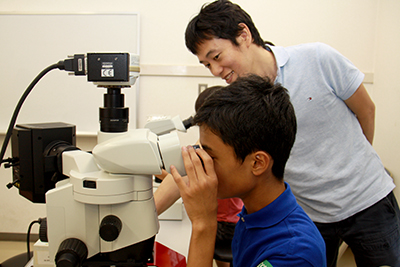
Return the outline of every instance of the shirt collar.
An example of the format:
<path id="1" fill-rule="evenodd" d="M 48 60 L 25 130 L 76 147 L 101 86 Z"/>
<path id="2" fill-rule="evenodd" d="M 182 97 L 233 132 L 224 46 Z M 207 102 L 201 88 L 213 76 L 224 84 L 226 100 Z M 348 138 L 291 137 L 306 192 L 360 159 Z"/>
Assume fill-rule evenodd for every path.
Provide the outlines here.
<path id="1" fill-rule="evenodd" d="M 277 83 L 282 83 L 281 78 L 282 80 L 281 74 L 281 70 L 288 61 L 289 59 L 289 55 L 287 51 L 286 51 L 284 47 L 270 46 L 266 45 L 266 48 L 267 50 L 272 52 L 275 58 L 277 67 L 277 74 L 276 78 L 274 82 Z"/>
<path id="2" fill-rule="evenodd" d="M 297 203 L 295 198 L 291 191 L 290 186 L 285 182 L 286 189 L 280 196 L 271 203 L 262 209 L 256 212 L 248 215 L 244 206 L 242 210 L 239 214 L 240 219 L 244 224 L 247 229 L 256 228 L 265 228 L 270 227 L 277 224 L 283 220 L 297 207 Z"/>
<path id="3" fill-rule="evenodd" d="M 287 62 L 289 59 L 289 55 L 287 51 L 286 51 L 284 47 L 274 46 L 269 46 L 270 49 L 273 54 L 274 54 L 277 65 L 280 68 L 284 66 Z"/>

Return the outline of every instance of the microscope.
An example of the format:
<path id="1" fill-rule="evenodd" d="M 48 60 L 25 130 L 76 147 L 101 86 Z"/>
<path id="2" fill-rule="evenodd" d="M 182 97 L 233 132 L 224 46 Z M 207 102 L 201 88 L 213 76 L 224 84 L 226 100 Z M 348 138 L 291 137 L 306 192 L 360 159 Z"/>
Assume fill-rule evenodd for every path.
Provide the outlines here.
<path id="1" fill-rule="evenodd" d="M 65 123 L 19 124 L 12 131 L 12 158 L 7 166 L 13 166 L 13 186 L 17 187 L 21 195 L 35 203 L 46 203 L 47 217 L 43 219 L 40 228 L 40 240 L 48 250 L 49 260 L 44 264 L 39 262 L 35 254 L 34 267 L 55 266 L 59 267 L 102 266 L 146 266 L 152 255 L 155 236 L 158 232 L 159 226 L 153 195 L 153 174 L 161 174 L 163 168 L 169 171 L 169 166 L 173 164 L 183 176 L 185 173 L 178 136 L 175 130 L 184 131 L 191 126 L 191 118 L 182 122 L 179 117 L 168 120 L 150 121 L 145 129 L 128 130 L 129 110 L 124 105 L 124 96 L 120 91 L 134 84 L 138 76 L 138 66 L 130 66 L 130 55 L 126 53 L 89 53 L 85 55 L 76 55 L 63 63 L 62 67 L 76 75 L 87 75 L 88 81 L 107 90 L 104 96 L 104 107 L 99 108 L 100 130 L 97 137 L 98 143 L 91 152 L 82 151 L 76 147 L 75 125 Z"/>

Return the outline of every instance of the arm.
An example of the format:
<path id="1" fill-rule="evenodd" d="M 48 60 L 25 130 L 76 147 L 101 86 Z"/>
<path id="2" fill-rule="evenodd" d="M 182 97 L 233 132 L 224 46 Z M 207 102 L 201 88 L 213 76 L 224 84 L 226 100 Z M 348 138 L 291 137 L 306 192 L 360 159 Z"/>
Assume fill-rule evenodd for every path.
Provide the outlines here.
<path id="1" fill-rule="evenodd" d="M 178 188 L 176 184 L 173 179 L 172 175 L 163 170 L 163 172 L 162 176 L 156 176 L 162 179 L 163 179 L 163 181 L 159 186 L 155 192 L 154 194 L 154 198 L 157 211 L 158 216 L 159 215 L 161 214 L 175 203 L 180 197 L 180 193 Z"/>
<path id="2" fill-rule="evenodd" d="M 363 131 L 363 132 L 367 139 L 372 145 L 374 135 L 374 131 L 375 123 L 374 125 L 375 117 L 375 106 L 363 84 L 361 84 L 354 94 L 351 97 L 344 101 L 347 105 L 357 117 Z"/>
<path id="3" fill-rule="evenodd" d="M 188 267 L 201 267 L 212 266 L 217 226 L 217 191 L 218 183 L 212 160 L 204 150 L 200 149 L 195 150 L 191 147 L 187 148 L 182 148 L 182 155 L 188 178 L 187 182 L 181 177 L 175 168 L 171 165 L 171 172 L 176 183 L 179 188 L 187 213 L 192 223 L 192 230 L 188 258 Z M 202 158 L 205 167 L 203 167 L 198 155 Z"/>

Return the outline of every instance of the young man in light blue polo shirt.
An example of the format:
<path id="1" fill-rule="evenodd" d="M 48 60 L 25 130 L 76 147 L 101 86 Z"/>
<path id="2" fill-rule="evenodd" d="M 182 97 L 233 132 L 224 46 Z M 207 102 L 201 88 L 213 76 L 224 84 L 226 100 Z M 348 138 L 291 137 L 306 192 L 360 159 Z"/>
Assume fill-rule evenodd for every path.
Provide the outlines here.
<path id="1" fill-rule="evenodd" d="M 182 152 L 188 179 L 184 180 L 173 166 L 171 172 L 178 186 L 187 212 L 192 224 L 192 232 L 188 258 L 188 267 L 201 266 L 212 266 L 213 251 L 217 226 L 217 198 L 227 198 L 236 197 L 241 198 L 244 204 L 232 243 L 233 265 L 243 267 L 271 266 L 300 267 L 326 267 L 325 248 L 324 241 L 315 225 L 298 204 L 288 184 L 283 181 L 284 171 L 296 134 L 296 117 L 287 90 L 278 84 L 274 85 L 267 79 L 252 74 L 238 79 L 229 86 L 221 88 L 208 97 L 195 116 L 194 121 L 200 128 L 200 142 L 202 149 L 183 148 Z"/>

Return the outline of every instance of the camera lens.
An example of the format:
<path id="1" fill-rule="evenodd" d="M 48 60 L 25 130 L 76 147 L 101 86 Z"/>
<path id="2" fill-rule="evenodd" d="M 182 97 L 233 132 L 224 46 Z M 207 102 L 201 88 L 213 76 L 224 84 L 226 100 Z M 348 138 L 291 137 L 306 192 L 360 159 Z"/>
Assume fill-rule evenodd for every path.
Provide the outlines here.
<path id="1" fill-rule="evenodd" d="M 121 92 L 121 88 L 107 88 L 107 94 L 104 95 L 104 107 L 100 109 L 100 123 L 102 132 L 126 132 L 128 128 L 129 116 L 129 109 L 126 107 L 124 107 L 124 96 Z"/>

